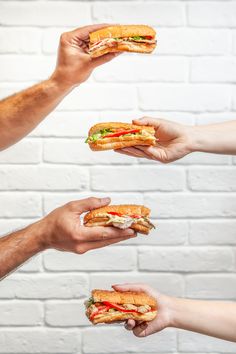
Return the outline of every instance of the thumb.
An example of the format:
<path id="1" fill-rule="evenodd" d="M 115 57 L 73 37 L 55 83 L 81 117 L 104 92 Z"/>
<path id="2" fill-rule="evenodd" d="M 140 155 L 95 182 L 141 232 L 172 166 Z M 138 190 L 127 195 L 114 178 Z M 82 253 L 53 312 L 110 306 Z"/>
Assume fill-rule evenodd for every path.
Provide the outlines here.
<path id="1" fill-rule="evenodd" d="M 146 117 L 142 117 L 142 118 L 131 121 L 133 122 L 133 124 L 141 125 L 154 126 L 156 128 L 158 128 L 160 126 L 161 122 L 161 120 L 153 118 Z"/>
<path id="2" fill-rule="evenodd" d="M 79 214 L 83 214 L 82 213 L 108 205 L 111 201 L 111 199 L 107 197 L 105 198 L 99 198 L 91 197 L 73 203 L 73 208 L 75 212 L 76 210 Z"/>

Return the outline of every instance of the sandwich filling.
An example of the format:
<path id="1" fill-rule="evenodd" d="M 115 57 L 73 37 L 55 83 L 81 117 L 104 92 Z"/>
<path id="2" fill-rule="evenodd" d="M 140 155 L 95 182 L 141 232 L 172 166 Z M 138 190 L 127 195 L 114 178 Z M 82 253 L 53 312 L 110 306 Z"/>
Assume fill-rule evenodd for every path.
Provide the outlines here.
<path id="1" fill-rule="evenodd" d="M 97 222 L 102 221 L 106 223 L 107 225 L 111 225 L 118 228 L 123 229 L 129 228 L 132 224 L 137 223 L 142 225 L 150 229 L 155 228 L 155 226 L 151 223 L 149 218 L 144 216 L 138 215 L 127 215 L 116 212 L 110 211 L 112 212 L 100 213 L 96 215 L 96 220 Z"/>
<path id="2" fill-rule="evenodd" d="M 142 315 L 147 313 L 150 312 L 156 311 L 157 310 L 148 305 L 142 305 L 138 306 L 131 304 L 125 304 L 119 305 L 121 304 L 112 303 L 107 301 L 97 302 L 94 301 L 93 297 L 92 297 L 87 301 L 85 302 L 86 308 L 86 313 L 89 319 L 92 321 L 96 318 L 102 317 L 105 315 L 110 315 L 122 313 L 133 313 Z"/>
<path id="3" fill-rule="evenodd" d="M 85 142 L 88 143 L 93 143 L 97 141 L 98 140 L 108 138 L 113 138 L 125 136 L 142 136 L 142 139 L 151 139 L 155 140 L 155 137 L 151 133 L 144 129 L 138 129 L 140 128 L 134 129 L 127 129 L 113 128 L 111 129 L 103 129 L 96 132 L 88 137 Z"/>
<path id="4" fill-rule="evenodd" d="M 148 45 L 151 45 L 156 44 L 156 40 L 151 36 L 133 36 L 133 37 L 113 38 L 106 38 L 99 41 L 90 46 L 89 52 L 92 53 L 92 52 L 97 50 L 98 49 L 102 50 L 108 47 L 115 47 L 119 45 L 119 44 L 136 43 L 134 44 L 140 43 L 144 43 Z"/>

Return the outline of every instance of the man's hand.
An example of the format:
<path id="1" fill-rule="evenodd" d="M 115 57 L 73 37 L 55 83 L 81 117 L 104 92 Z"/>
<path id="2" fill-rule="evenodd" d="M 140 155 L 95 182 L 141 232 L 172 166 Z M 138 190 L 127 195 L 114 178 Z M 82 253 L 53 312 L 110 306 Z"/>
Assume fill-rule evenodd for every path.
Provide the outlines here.
<path id="1" fill-rule="evenodd" d="M 61 35 L 59 48 L 58 53 L 58 58 L 57 65 L 55 71 L 52 76 L 52 79 L 61 84 L 72 88 L 77 85 L 85 81 L 90 75 L 94 68 L 105 63 L 106 63 L 118 55 L 120 53 L 110 53 L 100 57 L 96 58 L 91 58 L 88 53 L 89 45 L 89 33 L 93 32 L 100 29 L 109 26 L 105 24 L 100 24 L 98 25 L 94 25 L 82 27 L 70 32 L 66 32 Z"/>
<path id="2" fill-rule="evenodd" d="M 122 285 L 113 285 L 114 290 L 119 291 L 135 291 L 140 292 L 138 291 L 144 292 L 153 297 L 157 300 L 158 308 L 158 314 L 156 318 L 152 321 L 148 322 L 136 322 L 130 319 L 126 322 L 125 327 L 128 330 L 132 330 L 134 335 L 138 337 L 145 337 L 162 330 L 171 325 L 171 318 L 169 310 L 169 305 L 170 299 L 167 295 L 160 294 L 153 289 L 147 285 L 143 284 L 124 284 Z"/>
<path id="3" fill-rule="evenodd" d="M 107 246 L 130 238 L 135 236 L 135 232 L 131 229 L 122 230 L 112 227 L 88 227 L 81 225 L 80 215 L 85 212 L 108 205 L 111 202 L 109 198 L 90 198 L 78 201 L 73 201 L 55 210 L 43 219 L 41 221 L 41 241 L 43 249 L 54 248 L 61 251 L 67 251 L 82 254 L 90 250 Z"/>
<path id="4" fill-rule="evenodd" d="M 187 154 L 191 152 L 190 143 L 192 127 L 183 125 L 165 120 L 160 119 L 156 119 L 145 117 L 138 120 L 134 120 L 132 124 L 154 126 L 155 130 L 155 136 L 157 139 L 156 146 L 141 146 L 129 147 L 121 149 L 116 151 L 123 154 L 140 158 L 145 158 L 162 162 L 163 163 L 168 163 L 174 161 L 183 157 Z"/>

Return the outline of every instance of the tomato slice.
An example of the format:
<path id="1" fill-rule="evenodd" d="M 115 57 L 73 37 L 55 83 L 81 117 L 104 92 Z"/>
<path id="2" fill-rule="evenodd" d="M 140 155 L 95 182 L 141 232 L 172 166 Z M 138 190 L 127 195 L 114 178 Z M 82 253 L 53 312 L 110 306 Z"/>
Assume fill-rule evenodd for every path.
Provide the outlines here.
<path id="1" fill-rule="evenodd" d="M 130 215 L 130 217 L 138 219 L 142 218 L 141 217 L 140 215 L 132 214 L 134 215 Z"/>
<path id="2" fill-rule="evenodd" d="M 130 130 L 127 130 L 119 131 L 115 133 L 111 133 L 104 136 L 103 137 L 103 138 L 114 137 L 118 137 L 123 135 L 135 133 L 140 131 L 140 129 L 134 129 Z"/>
<path id="3" fill-rule="evenodd" d="M 145 38 L 149 40 L 153 39 L 153 37 L 151 36 L 145 36 Z"/>
<path id="4" fill-rule="evenodd" d="M 92 314 L 91 313 L 90 319 L 93 320 L 95 316 L 96 316 L 102 313 L 102 312 L 106 312 L 110 307 L 105 305 L 105 306 L 103 305 L 101 305 L 97 307 L 97 311 Z"/>
<path id="5" fill-rule="evenodd" d="M 117 212 L 111 212 L 113 211 L 107 213 L 109 214 L 119 216 L 124 216 L 122 214 Z"/>

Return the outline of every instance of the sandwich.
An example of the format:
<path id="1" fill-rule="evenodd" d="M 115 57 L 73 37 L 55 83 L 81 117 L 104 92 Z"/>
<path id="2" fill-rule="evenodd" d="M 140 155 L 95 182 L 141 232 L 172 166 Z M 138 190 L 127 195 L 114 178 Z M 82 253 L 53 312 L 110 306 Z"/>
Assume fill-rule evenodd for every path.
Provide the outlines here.
<path id="1" fill-rule="evenodd" d="M 95 58 L 111 52 L 120 52 L 124 51 L 128 52 L 151 53 L 155 49 L 156 45 L 156 40 L 155 38 L 156 34 L 155 30 L 151 27 L 144 25 L 118 25 L 116 26 L 106 27 L 90 34 L 89 53 L 91 57 Z"/>
<path id="2" fill-rule="evenodd" d="M 142 205 L 110 205 L 108 206 L 99 208 L 91 211 L 87 213 L 84 217 L 84 225 L 89 227 L 98 226 L 113 226 L 122 229 L 131 228 L 137 232 L 143 234 L 149 234 L 150 230 L 155 227 L 150 221 L 150 209 Z"/>
<path id="3" fill-rule="evenodd" d="M 116 122 L 109 122 L 105 123 L 99 123 L 95 125 L 89 130 L 88 137 L 85 142 L 88 143 L 91 150 L 98 151 L 114 149 L 119 149 L 132 146 L 139 145 L 147 145 L 145 146 L 155 145 L 156 140 L 155 135 L 155 131 L 154 127 L 150 126 L 143 126 L 126 123 Z"/>
<path id="4" fill-rule="evenodd" d="M 129 319 L 133 319 L 137 321 L 152 321 L 156 317 L 157 313 L 157 304 L 156 300 L 152 297 L 143 292 L 133 292 L 129 291 L 125 292 L 110 291 L 104 290 L 93 290 L 92 295 L 89 300 L 85 302 L 86 310 L 86 314 L 89 319 L 93 324 L 102 323 L 110 323 L 118 321 L 125 321 Z"/>

